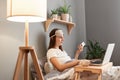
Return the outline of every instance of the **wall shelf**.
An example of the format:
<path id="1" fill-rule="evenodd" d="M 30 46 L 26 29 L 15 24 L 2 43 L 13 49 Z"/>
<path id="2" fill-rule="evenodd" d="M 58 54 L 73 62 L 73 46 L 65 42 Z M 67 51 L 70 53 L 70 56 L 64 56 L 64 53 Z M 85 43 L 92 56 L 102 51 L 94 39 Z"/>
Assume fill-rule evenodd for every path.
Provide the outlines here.
<path id="1" fill-rule="evenodd" d="M 48 27 L 49 28 L 51 23 L 56 22 L 56 23 L 65 24 L 67 26 L 68 34 L 70 34 L 72 29 L 75 25 L 74 23 L 65 21 L 64 20 L 52 19 L 47 19 L 44 23 L 45 31 L 48 31 Z"/>

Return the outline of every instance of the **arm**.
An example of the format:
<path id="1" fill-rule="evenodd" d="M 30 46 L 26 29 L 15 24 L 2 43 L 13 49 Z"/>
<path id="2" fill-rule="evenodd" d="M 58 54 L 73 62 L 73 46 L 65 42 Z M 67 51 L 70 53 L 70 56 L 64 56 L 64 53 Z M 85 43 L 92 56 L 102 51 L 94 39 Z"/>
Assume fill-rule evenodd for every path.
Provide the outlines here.
<path id="1" fill-rule="evenodd" d="M 74 60 L 70 62 L 63 64 L 62 64 L 58 61 L 56 57 L 52 57 L 50 60 L 54 67 L 59 71 L 63 71 L 68 68 L 70 68 L 74 66 L 79 64 L 79 60 Z"/>
<path id="2" fill-rule="evenodd" d="M 80 43 L 80 45 L 78 45 L 78 49 L 76 51 L 75 55 L 75 59 L 79 59 L 78 58 L 80 54 L 83 50 L 83 47 Z"/>

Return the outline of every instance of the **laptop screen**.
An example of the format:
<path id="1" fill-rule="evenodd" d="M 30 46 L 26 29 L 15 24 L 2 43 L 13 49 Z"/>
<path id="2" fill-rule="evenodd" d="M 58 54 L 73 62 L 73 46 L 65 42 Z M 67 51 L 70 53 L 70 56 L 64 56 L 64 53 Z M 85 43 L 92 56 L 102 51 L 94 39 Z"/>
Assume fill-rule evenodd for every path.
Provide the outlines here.
<path id="1" fill-rule="evenodd" d="M 116 43 L 110 43 L 110 45 L 109 43 L 105 54 L 104 57 L 102 64 L 105 64 L 109 62 L 111 58 L 112 54 L 115 44 Z"/>

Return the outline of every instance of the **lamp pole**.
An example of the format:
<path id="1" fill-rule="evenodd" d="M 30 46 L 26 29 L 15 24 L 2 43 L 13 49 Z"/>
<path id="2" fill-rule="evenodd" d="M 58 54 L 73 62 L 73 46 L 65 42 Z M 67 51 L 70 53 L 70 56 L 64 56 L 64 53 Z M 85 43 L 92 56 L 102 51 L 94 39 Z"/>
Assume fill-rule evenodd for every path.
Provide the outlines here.
<path id="1" fill-rule="evenodd" d="M 25 23 L 25 46 L 28 47 L 29 45 L 29 22 L 27 20 Z"/>

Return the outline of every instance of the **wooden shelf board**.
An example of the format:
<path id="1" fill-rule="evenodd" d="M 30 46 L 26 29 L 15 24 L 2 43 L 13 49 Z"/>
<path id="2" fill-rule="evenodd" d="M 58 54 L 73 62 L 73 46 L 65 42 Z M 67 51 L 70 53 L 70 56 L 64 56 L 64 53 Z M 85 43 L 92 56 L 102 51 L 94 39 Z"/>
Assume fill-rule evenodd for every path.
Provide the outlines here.
<path id="1" fill-rule="evenodd" d="M 70 34 L 72 29 L 75 25 L 74 23 L 65 21 L 64 20 L 52 19 L 46 19 L 48 20 L 44 22 L 45 31 L 48 31 L 48 29 L 51 23 L 54 22 L 64 24 L 66 24 L 68 30 L 68 34 Z"/>

